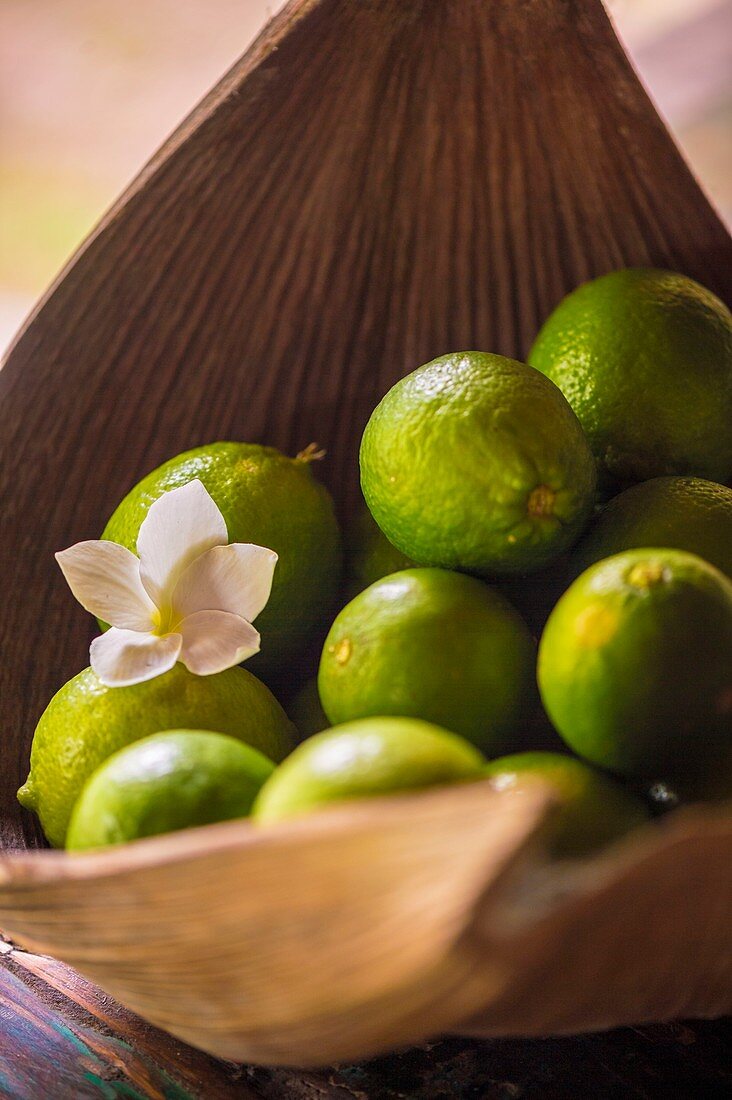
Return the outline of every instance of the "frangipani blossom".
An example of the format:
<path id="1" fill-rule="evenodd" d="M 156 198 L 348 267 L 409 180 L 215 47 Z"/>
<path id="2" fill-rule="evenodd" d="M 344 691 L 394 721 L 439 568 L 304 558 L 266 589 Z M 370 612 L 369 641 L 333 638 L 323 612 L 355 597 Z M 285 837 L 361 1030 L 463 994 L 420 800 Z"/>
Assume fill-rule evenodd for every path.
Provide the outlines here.
<path id="1" fill-rule="evenodd" d="M 251 624 L 269 600 L 277 553 L 255 544 L 229 543 L 225 519 L 201 482 L 196 479 L 161 496 L 151 507 L 140 529 L 137 542 L 138 557 L 121 545 L 107 541 L 84 541 L 55 555 L 73 594 L 86 610 L 111 625 L 108 631 L 91 642 L 90 661 L 95 674 L 107 686 L 124 686 L 152 679 L 180 661 L 193 673 L 207 676 L 234 666 L 260 650 L 260 635 Z"/>

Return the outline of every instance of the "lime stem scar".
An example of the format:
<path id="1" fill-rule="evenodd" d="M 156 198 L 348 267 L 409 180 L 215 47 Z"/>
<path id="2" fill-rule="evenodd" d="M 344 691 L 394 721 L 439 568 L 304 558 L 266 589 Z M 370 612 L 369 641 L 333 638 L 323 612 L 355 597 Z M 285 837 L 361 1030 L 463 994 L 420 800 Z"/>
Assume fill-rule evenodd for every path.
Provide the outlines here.
<path id="1" fill-rule="evenodd" d="M 549 486 L 542 484 L 533 489 L 528 498 L 527 505 L 528 514 L 533 517 L 548 516 L 552 514 L 556 497 L 556 493 Z"/>
<path id="2" fill-rule="evenodd" d="M 331 647 L 336 661 L 340 666 L 346 664 L 350 659 L 352 648 L 351 642 L 349 638 L 344 638 L 333 647 Z"/>
<path id="3" fill-rule="evenodd" d="M 640 588 L 648 588 L 662 580 L 665 579 L 665 569 L 660 563 L 654 562 L 640 562 L 632 567 L 627 576 L 627 580 L 630 585 Z"/>

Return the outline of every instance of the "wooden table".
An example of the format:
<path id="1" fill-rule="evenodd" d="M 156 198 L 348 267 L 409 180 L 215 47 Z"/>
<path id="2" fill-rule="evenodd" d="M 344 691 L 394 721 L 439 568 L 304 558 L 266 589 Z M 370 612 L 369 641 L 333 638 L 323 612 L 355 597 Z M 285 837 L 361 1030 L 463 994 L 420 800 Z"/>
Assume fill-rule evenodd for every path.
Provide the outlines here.
<path id="1" fill-rule="evenodd" d="M 295 1100 L 468 1100 L 531 1100 L 636 1098 L 710 1100 L 732 1096 L 732 1021 L 717 1021 L 658 1025 L 562 1039 L 477 1041 L 453 1038 L 359 1064 L 314 1071 L 241 1066 L 214 1059 L 153 1028 L 61 964 L 0 942 L 0 1097 L 16 1100 L 117 1100 L 252 1100 L 291 1097 Z"/>

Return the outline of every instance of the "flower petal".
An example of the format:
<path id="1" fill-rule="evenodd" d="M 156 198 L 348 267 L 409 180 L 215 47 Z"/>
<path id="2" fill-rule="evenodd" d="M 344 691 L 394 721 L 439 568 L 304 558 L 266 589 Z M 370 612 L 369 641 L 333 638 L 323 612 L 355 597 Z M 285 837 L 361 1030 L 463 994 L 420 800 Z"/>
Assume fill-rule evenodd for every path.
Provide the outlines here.
<path id="1" fill-rule="evenodd" d="M 135 631 L 113 628 L 93 640 L 90 647 L 90 662 L 93 671 L 104 684 L 111 687 L 127 686 L 149 680 L 171 669 L 176 662 L 180 653 L 182 642 L 181 634 L 171 634 L 160 636 Z"/>
<path id="2" fill-rule="evenodd" d="M 272 550 L 253 544 L 235 543 L 210 549 L 190 564 L 177 583 L 171 597 L 174 615 L 182 618 L 203 610 L 215 610 L 229 612 L 252 623 L 269 599 L 278 555 Z"/>
<path id="3" fill-rule="evenodd" d="M 214 610 L 203 610 L 190 615 L 181 622 L 178 628 L 183 638 L 180 659 L 190 672 L 199 675 L 210 675 L 232 667 L 258 652 L 260 647 L 260 635 L 252 625 L 239 616 L 226 612 Z"/>
<path id="4" fill-rule="evenodd" d="M 226 524 L 222 514 L 200 480 L 196 479 L 180 487 L 166 492 L 152 504 L 138 534 L 137 547 L 140 558 L 140 573 L 143 585 L 158 607 L 162 607 L 181 574 L 193 560 L 212 547 L 229 542 Z"/>
<path id="5" fill-rule="evenodd" d="M 86 610 L 113 626 L 146 632 L 152 625 L 155 608 L 143 586 L 140 577 L 140 561 L 130 550 L 114 542 L 90 540 L 78 543 L 54 555 L 73 594 Z"/>

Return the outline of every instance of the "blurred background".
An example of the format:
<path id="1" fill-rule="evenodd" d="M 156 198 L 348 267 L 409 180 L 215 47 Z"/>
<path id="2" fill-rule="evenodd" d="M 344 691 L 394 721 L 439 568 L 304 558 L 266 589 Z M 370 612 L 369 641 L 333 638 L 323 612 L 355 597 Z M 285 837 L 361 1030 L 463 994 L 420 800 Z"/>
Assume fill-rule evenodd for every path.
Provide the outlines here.
<path id="1" fill-rule="evenodd" d="M 281 0 L 124 0 L 0 0 L 0 351 L 6 345 L 40 293 L 112 201 L 182 117 L 235 60 L 270 15 L 284 5 Z M 732 0 L 609 0 L 607 5 L 639 72 L 705 188 L 727 221 L 732 223 Z"/>

